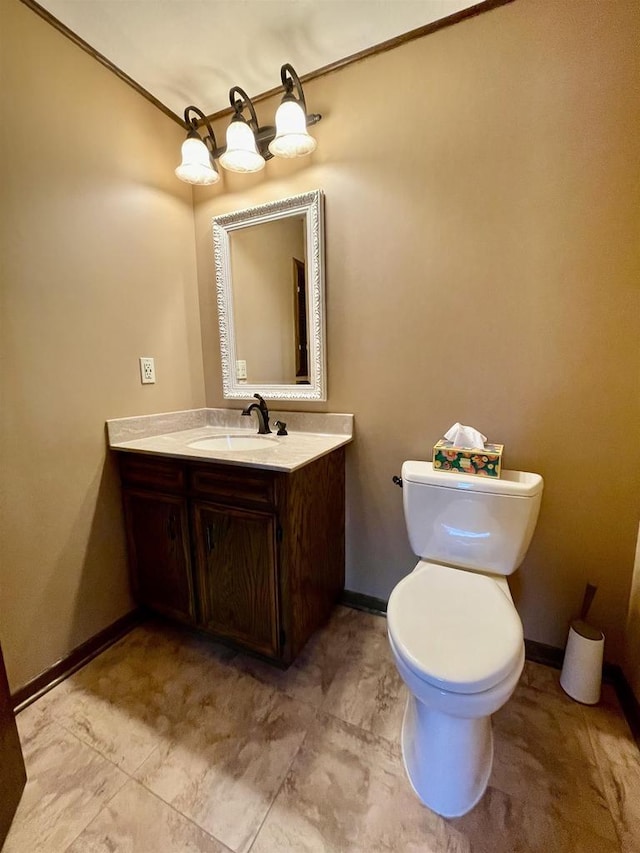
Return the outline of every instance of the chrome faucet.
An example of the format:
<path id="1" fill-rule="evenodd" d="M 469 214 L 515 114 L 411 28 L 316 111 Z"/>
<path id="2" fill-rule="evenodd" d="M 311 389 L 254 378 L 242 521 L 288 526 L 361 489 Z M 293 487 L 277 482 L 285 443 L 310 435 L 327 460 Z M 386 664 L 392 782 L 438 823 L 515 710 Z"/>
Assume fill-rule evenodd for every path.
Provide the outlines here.
<path id="1" fill-rule="evenodd" d="M 253 395 L 258 401 L 258 403 L 253 403 L 246 407 L 242 412 L 242 416 L 250 416 L 252 411 L 256 412 L 258 419 L 258 434 L 270 434 L 271 430 L 269 424 L 269 411 L 266 402 L 258 393 Z"/>

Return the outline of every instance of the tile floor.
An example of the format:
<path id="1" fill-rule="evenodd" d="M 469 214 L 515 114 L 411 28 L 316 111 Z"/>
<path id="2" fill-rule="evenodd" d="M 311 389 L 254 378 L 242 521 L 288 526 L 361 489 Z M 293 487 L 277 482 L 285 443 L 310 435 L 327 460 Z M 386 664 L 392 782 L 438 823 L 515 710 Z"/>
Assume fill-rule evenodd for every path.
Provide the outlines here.
<path id="1" fill-rule="evenodd" d="M 443 853 L 635 853 L 640 850 L 640 756 L 611 688 L 605 687 L 601 705 L 589 708 L 572 702 L 558 687 L 558 672 L 529 662 L 513 700 L 494 717 L 495 757 L 490 786 L 481 803 L 463 819 L 443 820 L 417 802 L 404 775 L 398 744 L 405 694 L 389 654 L 384 618 L 338 607 L 327 627 L 314 636 L 296 663 L 286 673 L 212 643 L 151 623 L 143 625 L 17 716 L 30 779 L 3 853 L 258 853 L 372 851 Z"/>

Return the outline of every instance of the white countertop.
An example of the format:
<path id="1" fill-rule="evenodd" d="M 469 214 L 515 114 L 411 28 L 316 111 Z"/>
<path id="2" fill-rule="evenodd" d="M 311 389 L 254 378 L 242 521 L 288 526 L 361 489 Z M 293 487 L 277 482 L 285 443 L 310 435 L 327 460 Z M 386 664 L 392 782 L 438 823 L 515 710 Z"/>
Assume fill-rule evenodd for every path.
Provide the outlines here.
<path id="1" fill-rule="evenodd" d="M 191 443 L 204 439 L 228 435 L 252 436 L 258 434 L 255 417 L 242 417 L 240 409 L 200 409 L 106 421 L 110 448 L 114 450 L 264 469 L 291 472 L 352 441 L 353 437 L 353 414 L 302 413 L 270 411 L 271 425 L 277 420 L 287 422 L 288 436 L 276 436 L 275 428 L 264 448 L 238 451 L 205 450 L 189 447 Z"/>

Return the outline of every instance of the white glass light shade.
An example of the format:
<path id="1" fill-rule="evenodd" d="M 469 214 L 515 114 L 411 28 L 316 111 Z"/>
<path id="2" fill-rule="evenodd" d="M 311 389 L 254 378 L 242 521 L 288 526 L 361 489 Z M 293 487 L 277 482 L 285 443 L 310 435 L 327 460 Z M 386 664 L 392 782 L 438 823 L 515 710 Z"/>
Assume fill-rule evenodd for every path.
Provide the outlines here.
<path id="1" fill-rule="evenodd" d="M 307 155 L 316 149 L 316 140 L 308 134 L 306 123 L 306 117 L 304 111 L 298 102 L 294 100 L 285 100 L 279 107 L 275 115 L 276 131 L 276 136 L 269 145 L 269 150 L 273 155 L 286 158 L 292 158 Z"/>
<path id="2" fill-rule="evenodd" d="M 203 141 L 194 137 L 188 137 L 182 145 L 182 162 L 175 170 L 175 174 L 180 180 L 197 185 L 208 185 L 216 183 L 221 177 L 212 164 L 209 151 Z"/>
<path id="3" fill-rule="evenodd" d="M 265 159 L 258 153 L 254 133 L 245 121 L 231 121 L 226 136 L 226 151 L 220 156 L 220 163 L 226 169 L 236 172 L 257 172 L 265 167 Z"/>

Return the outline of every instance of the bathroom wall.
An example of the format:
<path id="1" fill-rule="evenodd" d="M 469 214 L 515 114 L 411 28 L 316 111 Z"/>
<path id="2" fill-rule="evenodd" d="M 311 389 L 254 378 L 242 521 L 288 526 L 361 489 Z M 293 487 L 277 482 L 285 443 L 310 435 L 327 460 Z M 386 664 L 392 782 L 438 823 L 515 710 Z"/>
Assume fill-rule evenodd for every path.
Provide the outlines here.
<path id="1" fill-rule="evenodd" d="M 307 84 L 309 108 L 325 116 L 313 131 L 320 145 L 311 159 L 297 163 L 270 162 L 261 176 L 225 176 L 223 185 L 196 191 L 196 239 L 201 320 L 199 329 L 191 191 L 172 177 L 182 135 L 181 129 L 16 0 L 0 0 L 0 128 L 1 241 L 0 634 L 13 690 L 130 609 L 117 480 L 105 450 L 104 419 L 202 405 L 206 396 L 209 405 L 222 405 L 210 228 L 211 216 L 320 187 L 326 192 L 329 400 L 290 408 L 355 412 L 358 435 L 348 454 L 348 588 L 384 598 L 415 561 L 406 542 L 399 491 L 390 482 L 405 458 L 429 458 L 432 442 L 455 420 L 472 423 L 506 446 L 506 465 L 542 472 L 547 486 L 533 549 L 513 584 L 528 638 L 561 646 L 587 580 L 600 584 L 592 618 L 607 631 L 607 657 L 621 660 L 640 506 L 638 426 L 638 237 L 640 132 L 637 100 L 639 8 L 634 0 L 613 3 L 522 0 Z M 140 386 L 137 361 L 140 354 L 156 357 L 157 385 Z M 259 103 L 259 114 L 270 121 L 277 101 Z"/>
<path id="2" fill-rule="evenodd" d="M 325 116 L 314 129 L 319 149 L 305 162 L 269 162 L 264 173 L 252 177 L 225 175 L 221 185 L 195 191 L 197 248 L 207 404 L 222 405 L 210 225 L 211 216 L 316 188 L 326 192 L 328 402 L 290 407 L 354 412 L 357 436 L 348 453 L 348 589 L 384 598 L 415 562 L 405 538 L 400 491 L 390 482 L 406 458 L 430 459 L 433 442 L 455 421 L 472 424 L 506 447 L 506 467 L 540 472 L 546 478 L 543 505 L 533 546 L 512 584 L 528 638 L 558 646 L 565 643 L 568 619 L 577 611 L 587 580 L 600 586 L 591 617 L 607 632 L 607 658 L 621 660 L 640 505 L 637 377 L 640 364 L 638 247 L 640 134 L 638 103 L 640 8 L 636 1 L 561 3 L 552 0 L 518 1 L 306 84 L 308 108 Z M 277 99 L 258 104 L 263 122 L 270 123 Z M 215 129 L 223 139 L 224 122 Z"/>
<path id="3" fill-rule="evenodd" d="M 0 564 L 0 635 L 13 691 L 130 609 L 120 502 L 114 468 L 105 451 L 104 419 L 203 405 L 204 401 L 191 190 L 172 175 L 183 133 L 174 123 L 17 0 L 1 0 L 0 9 L 1 114 L 0 161 L 2 196 L 2 303 L 1 307 L 2 403 L 0 462 L 2 491 Z M 156 358 L 157 385 L 141 386 L 137 358 L 142 355 Z"/>

